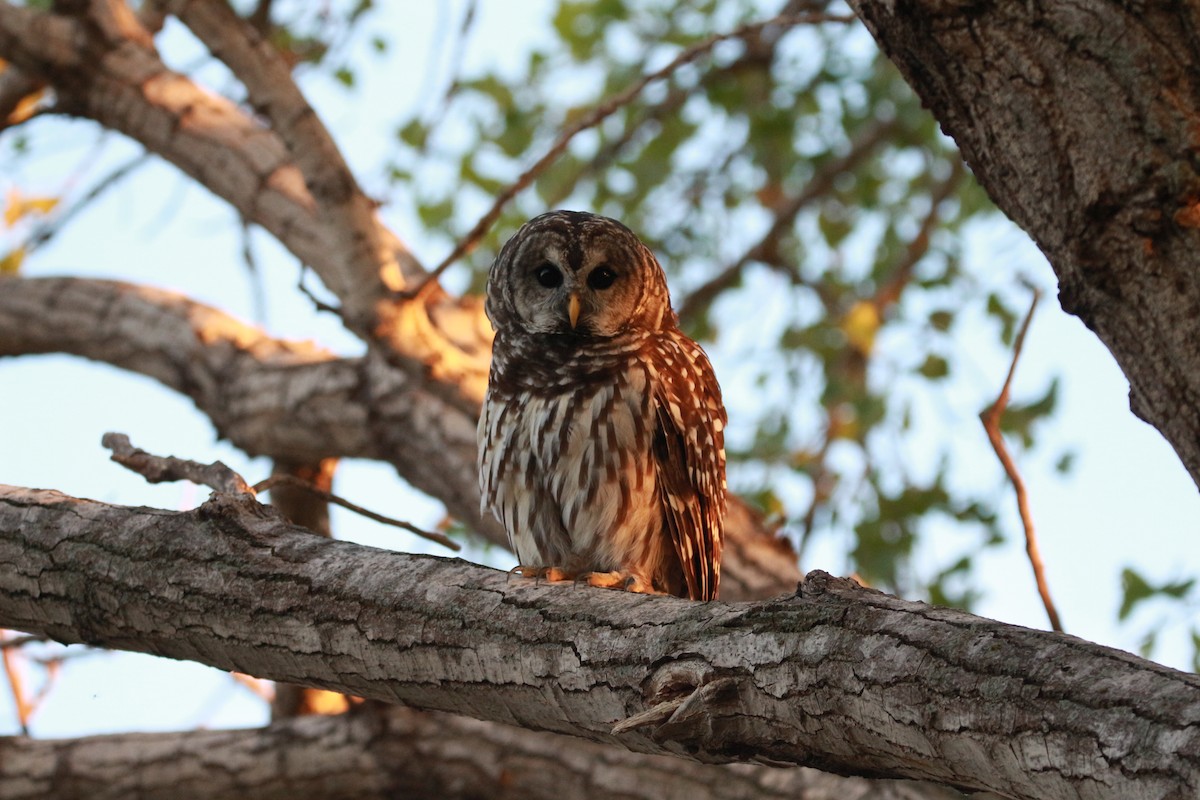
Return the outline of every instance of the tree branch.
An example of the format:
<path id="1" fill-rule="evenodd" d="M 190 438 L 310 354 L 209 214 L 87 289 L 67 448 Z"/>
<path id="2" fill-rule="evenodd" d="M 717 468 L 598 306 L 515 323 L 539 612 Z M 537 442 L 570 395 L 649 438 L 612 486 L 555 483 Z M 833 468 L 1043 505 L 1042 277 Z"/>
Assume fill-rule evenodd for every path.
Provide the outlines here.
<path id="1" fill-rule="evenodd" d="M 500 528 L 480 516 L 475 473 L 475 419 L 421 388 L 419 383 L 375 353 L 356 359 L 341 359 L 312 343 L 280 341 L 215 309 L 171 292 L 117 282 L 66 278 L 26 279 L 0 279 L 0 357 L 51 352 L 72 353 L 146 375 L 192 399 L 221 435 L 249 454 L 313 461 L 328 457 L 372 458 L 391 463 L 411 484 L 445 502 L 450 512 L 499 543 L 507 540 Z"/>
<path id="2" fill-rule="evenodd" d="M 73 353 L 149 376 L 188 397 L 209 417 L 219 434 L 249 454 L 311 462 L 330 457 L 370 458 L 390 463 L 405 480 L 444 503 L 450 513 L 500 547 L 507 547 L 507 535 L 493 519 L 480 515 L 476 465 L 476 409 L 468 412 L 424 389 L 424 385 L 374 351 L 359 359 L 342 359 L 310 343 L 277 340 L 210 307 L 170 292 L 117 282 L 69 278 L 0 278 L 0 357 L 53 352 Z M 764 527 L 761 517 L 733 498 L 727 517 L 721 595 L 729 600 L 771 596 L 794 588 L 801 576 L 788 543 Z"/>
<path id="3" fill-rule="evenodd" d="M 124 800 L 130 796 L 196 800 L 249 796 L 265 800 L 386 800 L 398 797 L 435 797 L 457 800 L 486 797 L 498 800 L 610 800 L 615 796 L 635 800 L 687 797 L 691 800 L 789 800 L 956 800 L 961 794 L 928 784 L 850 779 L 806 769 L 781 770 L 751 765 L 722 766 L 700 765 L 669 757 L 644 755 L 586 741 L 434 713 L 421 713 L 399 707 L 379 707 L 338 716 L 316 716 L 276 723 L 263 729 L 115 735 L 63 740 L 5 739 L 0 775 L 8 800 L 33 800 L 51 796 L 59 800 Z"/>
<path id="4" fill-rule="evenodd" d="M 1031 800 L 1104 796 L 1131 798 L 1192 797 L 1200 788 L 1200 678 L 1060 634 L 1032 631 L 882 595 L 820 573 L 810 574 L 803 593 L 756 604 L 701 603 L 583 587 L 548 586 L 452 560 L 386 552 L 316 537 L 235 495 L 217 495 L 198 510 L 179 513 L 112 506 L 45 491 L 0 489 L 0 625 L 65 641 L 141 651 L 362 696 L 622 744 L 638 752 L 683 755 L 708 763 L 752 760 L 870 776 L 924 779 Z M 616 736 L 613 725 L 680 696 L 687 699 L 665 720 Z"/>
<path id="5" fill-rule="evenodd" d="M 32 77 L 54 87 L 59 112 L 92 119 L 141 143 L 231 204 L 243 218 L 262 225 L 303 263 L 311 266 L 342 302 L 340 312 L 348 327 L 364 340 L 386 342 L 384 353 L 404 364 L 417 379 L 429 373 L 433 389 L 479 401 L 485 381 L 490 333 L 464 316 L 483 317 L 481 303 L 460 303 L 442 293 L 428 299 L 427 305 L 402 312 L 388 298 L 404 281 L 395 267 L 398 262 L 410 278 L 425 274 L 404 244 L 374 218 L 373 204 L 354 186 L 337 189 L 324 182 L 315 197 L 282 137 L 221 96 L 201 89 L 190 78 L 168 69 L 154 49 L 150 34 L 130 15 L 120 15 L 122 24 L 111 23 L 102 4 L 80 19 L 0 2 L 0 54 Z M 337 201 L 346 214 L 319 214 Z M 356 225 L 349 234 L 340 223 L 348 214 Z M 370 235 L 357 236 L 365 224 L 370 215 Z M 300 95 L 288 76 L 291 92 Z"/>
<path id="6" fill-rule="evenodd" d="M 331 245 L 314 215 L 314 201 L 280 139 L 222 97 L 201 90 L 190 79 L 168 69 L 151 47 L 133 40 L 104 47 L 81 21 L 0 1 L 0 54 L 32 75 L 54 86 L 60 112 L 88 117 L 141 143 L 226 200 L 244 217 L 266 228 L 304 263 L 325 265 L 334 259 Z"/>
<path id="7" fill-rule="evenodd" d="M 1060 632 L 1064 630 L 1055 605 L 1051 597 L 1037 541 L 1033 519 L 1024 482 L 1004 442 L 1001 430 L 1001 421 L 1009 402 L 1011 385 L 1029 327 L 1041 295 L 1035 288 L 1029 310 L 1019 330 L 1014 344 L 1012 360 L 1005 380 L 997 399 L 979 415 L 989 441 L 1014 489 L 1019 513 L 1025 536 L 1027 554 L 1034 576 L 1035 584 L 1053 630 Z"/>
<path id="8" fill-rule="evenodd" d="M 31 104 L 43 87 L 41 83 L 28 77 L 18 69 L 9 65 L 4 65 L 0 70 L 0 132 L 10 126 L 19 124 L 29 118 Z"/>
<path id="9" fill-rule="evenodd" d="M 742 272 L 748 264 L 758 261 L 775 265 L 779 260 L 779 248 L 782 237 L 792 229 L 800 212 L 816 200 L 830 192 L 837 177 L 858 165 L 874 151 L 886 137 L 899 127 L 899 121 L 894 118 L 869 125 L 854 140 L 845 154 L 827 163 L 814 172 L 802 191 L 776 206 L 771 225 L 763 237 L 736 260 L 689 294 L 679 305 L 678 313 L 681 320 L 688 321 L 705 311 L 721 292 L 731 287 L 740 279 Z"/>
<path id="10" fill-rule="evenodd" d="M 218 492 L 241 494 L 254 498 L 255 492 L 239 474 L 220 461 L 208 464 L 172 457 L 155 456 L 132 445 L 128 437 L 124 434 L 108 432 L 102 438 L 102 445 L 112 451 L 111 460 L 143 476 L 151 483 L 170 482 L 185 480 L 209 487 Z"/>
<path id="11" fill-rule="evenodd" d="M 405 248 L 399 248 L 375 215 L 375 203 L 364 194 L 328 130 L 297 87 L 287 62 L 262 33 L 236 14 L 224 0 L 176 0 L 166 5 L 244 85 L 252 105 L 269 119 L 271 128 L 283 141 L 312 194 L 320 221 L 328 229 L 335 258 L 321 277 L 342 302 L 344 312 L 367 322 L 375 319 L 375 305 L 403 286 L 406 278 L 419 280 L 426 272 Z"/>

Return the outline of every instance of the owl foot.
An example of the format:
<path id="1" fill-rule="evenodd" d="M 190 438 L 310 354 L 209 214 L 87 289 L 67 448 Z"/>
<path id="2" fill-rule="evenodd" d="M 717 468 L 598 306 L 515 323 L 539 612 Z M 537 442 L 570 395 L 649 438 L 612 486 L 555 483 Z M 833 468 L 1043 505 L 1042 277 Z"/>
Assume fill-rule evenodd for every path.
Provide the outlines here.
<path id="1" fill-rule="evenodd" d="M 510 574 L 519 574 L 523 577 L 550 582 L 570 582 L 576 580 L 576 575 L 557 567 L 519 565 L 510 570 Z"/>
<path id="2" fill-rule="evenodd" d="M 580 574 L 576 580 L 595 587 L 617 589 L 646 594 L 664 594 L 652 586 L 649 582 L 635 575 L 620 571 L 610 572 L 592 572 Z"/>

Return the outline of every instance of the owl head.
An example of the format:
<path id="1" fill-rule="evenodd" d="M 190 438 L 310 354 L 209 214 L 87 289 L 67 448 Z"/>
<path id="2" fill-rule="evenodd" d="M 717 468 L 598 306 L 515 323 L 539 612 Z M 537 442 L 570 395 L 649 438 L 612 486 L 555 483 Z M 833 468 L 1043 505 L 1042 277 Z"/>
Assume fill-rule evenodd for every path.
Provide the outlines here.
<path id="1" fill-rule="evenodd" d="M 584 339 L 617 337 L 627 333 L 674 326 L 664 273 L 651 251 L 624 225 L 607 217 L 576 211 L 552 211 L 530 220 L 505 244 L 489 271 L 486 307 L 487 314 L 498 333 L 565 336 Z"/>

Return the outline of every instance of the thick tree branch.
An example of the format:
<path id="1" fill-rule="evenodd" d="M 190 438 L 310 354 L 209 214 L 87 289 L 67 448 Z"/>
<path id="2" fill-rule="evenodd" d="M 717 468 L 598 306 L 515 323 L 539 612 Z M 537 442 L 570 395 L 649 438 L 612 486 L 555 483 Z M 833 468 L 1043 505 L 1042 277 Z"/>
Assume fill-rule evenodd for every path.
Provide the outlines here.
<path id="1" fill-rule="evenodd" d="M 166 5 L 169 11 L 179 17 L 218 59 L 225 63 L 245 86 L 251 104 L 268 118 L 272 129 L 282 139 L 314 198 L 319 218 L 331 233 L 336 258 L 321 276 L 343 303 L 344 312 L 366 320 L 374 319 L 374 306 L 404 285 L 406 277 L 418 279 L 426 274 L 413 257 L 397 244 L 376 218 L 375 203 L 363 193 L 330 133 L 299 90 L 281 53 L 248 22 L 242 20 L 224 0 L 177 0 Z"/>
<path id="2" fill-rule="evenodd" d="M 231 204 L 245 218 L 264 226 L 304 263 L 325 264 L 335 259 L 331 243 L 313 214 L 314 200 L 279 138 L 222 97 L 201 90 L 189 78 L 169 70 L 146 41 L 102 42 L 89 35 L 87 25 L 74 19 L 0 1 L 0 55 L 55 88 L 58 111 L 88 117 L 135 140 L 173 164 Z"/>
<path id="3" fill-rule="evenodd" d="M 243 218 L 262 225 L 304 263 L 310 265 L 341 301 L 342 318 L 355 334 L 377 345 L 378 356 L 392 361 L 448 401 L 468 410 L 483 398 L 491 335 L 478 300 L 457 300 L 438 290 L 420 303 L 398 304 L 388 298 L 403 281 L 394 267 L 400 262 L 411 277 L 424 274 L 418 263 L 393 234 L 376 222 L 366 244 L 359 247 L 365 199 L 356 188 L 351 197 L 322 184 L 323 196 L 315 198 L 281 136 L 223 98 L 204 90 L 186 77 L 167 68 L 154 49 L 149 33 L 130 15 L 119 15 L 122 25 L 110 24 L 102 3 L 80 19 L 0 2 L 0 54 L 31 76 L 54 86 L 58 111 L 88 118 L 126 135 L 172 163 L 233 206 Z M 338 224 L 344 214 L 323 215 L 321 202 L 348 202 L 357 227 L 348 233 Z M 347 235 L 358 244 L 347 250 Z"/>
<path id="4" fill-rule="evenodd" d="M 360 359 L 341 359 L 311 343 L 279 341 L 214 309 L 171 292 L 116 282 L 65 278 L 29 279 L 0 279 L 0 356 L 55 352 L 71 353 L 144 374 L 191 398 L 213 423 L 219 434 L 250 454 L 309 461 L 330 457 L 359 457 L 387 461 L 411 484 L 445 502 L 450 512 L 501 544 L 506 538 L 497 526 L 479 516 L 475 469 L 475 419 L 421 388 L 409 375 L 374 353 Z"/>
<path id="5" fill-rule="evenodd" d="M 445 503 L 449 512 L 499 546 L 507 546 L 507 536 L 493 518 L 480 516 L 476 468 L 476 415 L 447 402 L 374 351 L 360 359 L 342 359 L 310 343 L 278 340 L 219 311 L 174 293 L 117 282 L 68 278 L 22 279 L 0 279 L 0 357 L 55 352 L 76 354 L 146 375 L 189 397 L 210 419 L 219 434 L 250 454 L 310 462 L 332 457 L 370 458 L 392 464 L 405 481 Z M 721 590 L 727 599 L 765 597 L 793 589 L 800 576 L 788 544 L 764 527 L 761 518 L 736 500 L 729 511 Z"/>
<path id="6" fill-rule="evenodd" d="M 108 647 L 142 651 L 378 699 L 623 744 L 638 752 L 685 755 L 707 763 L 754 760 L 878 777 L 911 777 L 1038 800 L 1087 797 L 1186 798 L 1200 789 L 1200 679 L 1064 635 L 1022 629 L 886 596 L 819 573 L 809 576 L 803 594 L 758 604 L 702 603 L 581 587 L 546 586 L 454 560 L 404 555 L 324 539 L 286 524 L 246 497 L 217 495 L 197 511 L 180 513 L 117 507 L 43 491 L 7 488 L 0 492 L 0 626 Z M 619 736 L 613 725 L 683 697 L 672 714 Z"/>
<path id="7" fill-rule="evenodd" d="M 367 711 L 278 722 L 264 729 L 116 735 L 66 740 L 0 739 L 0 779 L 7 799 L 120 800 L 134 796 L 148 800 L 214 800 L 236 796 L 268 800 L 388 800 L 398 797 L 435 797 L 457 800 L 486 797 L 496 800 L 586 800 L 687 798 L 691 800 L 790 800 L 956 800 L 960 793 L 928 784 L 848 779 L 806 769 L 783 770 L 751 765 L 700 765 L 669 757 L 639 754 L 590 742 L 437 713 L 422 713 L 399 707 L 377 707 Z"/>
<path id="8" fill-rule="evenodd" d="M 1107 345 L 1130 381 L 1131 408 L 1168 438 L 1195 481 L 1200 482 L 1200 330 L 1200 247 L 1200 173 L 1194 157 L 1198 144 L 1196 120 L 1200 117 L 1200 12 L 1194 4 L 1098 0 L 1046 1 L 1026 3 L 949 3 L 939 0 L 851 0 L 851 4 L 962 152 L 975 175 L 999 207 L 1037 242 L 1058 275 L 1062 308 L 1080 317 Z"/>

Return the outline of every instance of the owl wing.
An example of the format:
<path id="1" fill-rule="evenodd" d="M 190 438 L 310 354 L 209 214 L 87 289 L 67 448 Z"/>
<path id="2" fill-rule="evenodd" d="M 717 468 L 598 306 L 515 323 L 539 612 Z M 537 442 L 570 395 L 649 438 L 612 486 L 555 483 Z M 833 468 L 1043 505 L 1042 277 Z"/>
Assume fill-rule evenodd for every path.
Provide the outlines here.
<path id="1" fill-rule="evenodd" d="M 659 495 L 665 521 L 681 565 L 688 595 L 691 599 L 706 600 L 716 599 L 719 584 L 722 530 L 726 501 L 725 464 L 723 433 L 726 416 L 712 367 L 700 347 L 680 334 L 660 370 L 654 397 L 656 421 L 653 442 L 653 455 Z"/>

